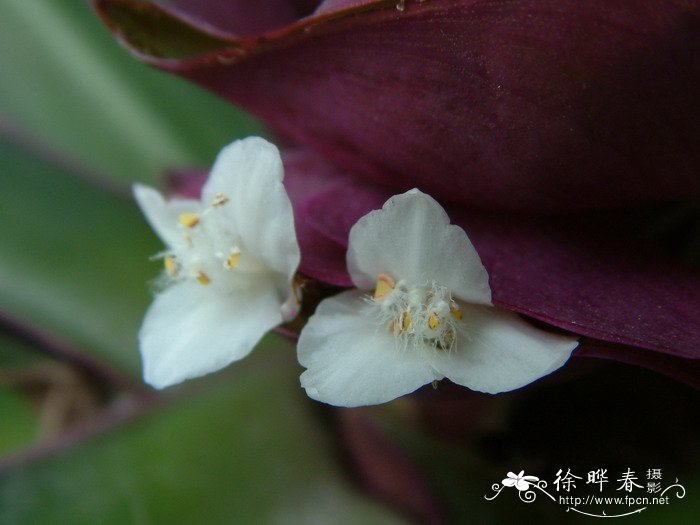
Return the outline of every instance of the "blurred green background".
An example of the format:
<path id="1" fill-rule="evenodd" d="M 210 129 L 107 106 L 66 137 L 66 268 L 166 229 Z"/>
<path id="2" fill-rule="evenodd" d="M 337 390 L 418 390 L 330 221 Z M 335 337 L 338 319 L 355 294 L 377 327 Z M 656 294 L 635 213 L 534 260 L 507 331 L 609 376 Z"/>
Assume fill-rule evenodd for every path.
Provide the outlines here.
<path id="1" fill-rule="evenodd" d="M 139 181 L 156 184 L 168 167 L 209 166 L 219 149 L 236 138 L 262 133 L 262 127 L 250 117 L 181 80 L 147 69 L 121 50 L 85 2 L 70 0 L 10 0 L 0 3 L 0 217 L 0 307 L 4 325 L 0 337 L 0 524 L 158 523 L 398 523 L 390 512 L 360 496 L 344 478 L 329 436 L 313 417 L 312 408 L 298 387 L 298 369 L 292 345 L 272 335 L 245 364 L 208 379 L 193 382 L 162 400 L 141 388 L 136 333 L 150 298 L 148 281 L 161 269 L 148 258 L 162 248 L 130 198 L 130 183 Z"/>
<path id="2" fill-rule="evenodd" d="M 156 185 L 168 167 L 209 166 L 219 149 L 235 138 L 264 132 L 259 122 L 182 80 L 145 68 L 121 50 L 85 2 L 72 0 L 5 0 L 0 3 L 0 329 L 0 524 L 54 524 L 401 523 L 407 519 L 362 493 L 342 452 L 335 423 L 339 414 L 308 400 L 298 385 L 299 370 L 291 343 L 270 335 L 248 359 L 223 372 L 156 396 L 141 384 L 136 332 L 150 300 L 148 283 L 161 269 L 148 258 L 162 248 L 130 198 L 130 184 L 136 180 Z M 628 520 L 637 523 L 695 523 L 700 511 L 697 440 L 697 395 L 646 371 L 631 371 L 620 365 L 621 375 L 574 376 L 574 389 L 554 384 L 497 398 L 482 396 L 477 437 L 436 437 L 414 416 L 418 409 L 439 414 L 444 407 L 462 408 L 460 397 L 414 405 L 404 400 L 369 412 L 371 417 L 412 454 L 451 523 L 582 522 L 586 520 L 540 502 L 530 507 L 505 491 L 494 503 L 482 498 L 508 471 L 528 466 L 541 475 L 557 463 L 590 452 L 602 462 L 617 455 L 620 461 L 655 460 L 655 465 L 629 464 L 640 469 L 663 465 L 682 476 L 689 496 L 665 509 L 656 508 Z M 649 390 L 642 398 L 632 397 L 620 406 L 609 399 L 624 393 L 612 378 L 624 377 L 637 390 Z M 596 418 L 607 410 L 620 423 L 612 429 Z M 604 452 L 609 444 L 629 442 L 635 446 Z M 587 412 L 579 407 L 593 397 L 600 404 Z M 560 434 L 555 429 L 563 420 L 570 422 Z M 655 432 L 663 426 L 669 431 L 659 438 Z M 639 446 L 638 433 L 650 433 Z"/>

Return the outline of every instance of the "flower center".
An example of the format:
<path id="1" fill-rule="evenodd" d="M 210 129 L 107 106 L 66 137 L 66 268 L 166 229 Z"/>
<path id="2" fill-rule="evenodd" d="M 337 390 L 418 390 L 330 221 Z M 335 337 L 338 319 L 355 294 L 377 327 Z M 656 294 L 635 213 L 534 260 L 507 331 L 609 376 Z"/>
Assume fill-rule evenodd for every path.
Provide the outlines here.
<path id="1" fill-rule="evenodd" d="M 183 241 L 180 246 L 174 247 L 164 255 L 164 265 L 167 275 L 174 279 L 190 278 L 195 280 L 202 285 L 209 285 L 214 278 L 223 272 L 234 269 L 238 266 L 241 256 L 241 251 L 235 243 L 226 242 L 231 236 L 222 230 L 221 222 L 215 216 L 217 210 L 229 202 L 229 198 L 221 193 L 216 195 L 210 206 L 201 213 L 188 212 L 182 213 L 178 216 L 178 222 L 183 233 Z M 222 249 L 223 244 L 228 245 Z"/>
<path id="2" fill-rule="evenodd" d="M 378 278 L 373 297 L 369 301 L 378 307 L 380 323 L 390 331 L 404 347 L 411 345 L 419 347 L 427 344 L 435 348 L 449 351 L 454 347 L 458 326 L 463 316 L 449 289 L 434 282 L 416 286 L 411 286 L 403 280 L 396 282 L 389 276 L 382 274 Z"/>

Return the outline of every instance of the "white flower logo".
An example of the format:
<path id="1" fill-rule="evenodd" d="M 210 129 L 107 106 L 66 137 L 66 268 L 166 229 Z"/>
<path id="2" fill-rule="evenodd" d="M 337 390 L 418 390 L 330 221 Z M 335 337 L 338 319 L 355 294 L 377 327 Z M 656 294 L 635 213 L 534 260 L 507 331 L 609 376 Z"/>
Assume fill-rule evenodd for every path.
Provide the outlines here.
<path id="1" fill-rule="evenodd" d="M 310 397 L 337 406 L 356 406 L 382 403 L 411 392 L 423 385 L 444 378 L 477 391 L 496 393 L 519 388 L 555 370 L 564 364 L 577 344 L 574 338 L 550 334 L 533 327 L 514 314 L 492 306 L 487 272 L 463 229 L 449 223 L 446 213 L 435 200 L 417 190 L 390 198 L 382 208 L 363 217 L 351 228 L 347 258 L 349 272 L 357 288 L 322 301 L 302 332 L 298 345 L 298 360 L 307 370 L 301 375 L 301 383 Z"/>
<path id="2" fill-rule="evenodd" d="M 531 484 L 540 480 L 534 476 L 524 475 L 524 469 L 517 474 L 517 475 L 512 472 L 508 472 L 506 478 L 502 480 L 502 485 L 506 487 L 516 487 L 518 491 L 522 492 L 528 490 Z"/>
<path id="3" fill-rule="evenodd" d="M 268 330 L 296 315 L 298 301 L 292 287 L 292 281 L 300 261 L 300 252 L 296 238 L 291 204 L 282 183 L 283 167 L 277 148 L 263 139 L 252 137 L 231 144 L 220 152 L 202 192 L 201 200 L 181 199 L 167 201 L 154 189 L 140 185 L 134 187 L 135 197 L 150 224 L 167 246 L 163 256 L 167 284 L 148 310 L 139 334 L 145 382 L 160 388 L 215 371 L 246 356 Z"/>

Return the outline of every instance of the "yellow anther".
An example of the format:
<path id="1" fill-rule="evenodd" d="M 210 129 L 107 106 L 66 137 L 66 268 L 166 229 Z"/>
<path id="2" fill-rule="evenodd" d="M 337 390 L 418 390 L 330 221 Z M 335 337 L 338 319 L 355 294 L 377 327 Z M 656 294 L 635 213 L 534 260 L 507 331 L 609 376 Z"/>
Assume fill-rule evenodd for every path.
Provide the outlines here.
<path id="1" fill-rule="evenodd" d="M 235 268 L 238 264 L 240 259 L 241 253 L 240 251 L 232 251 L 229 256 L 226 260 L 224 264 L 224 265 L 227 269 L 231 269 Z"/>
<path id="2" fill-rule="evenodd" d="M 189 228 L 193 228 L 199 224 L 200 219 L 199 215 L 192 213 L 183 213 L 179 215 L 178 220 L 183 227 Z"/>
<path id="3" fill-rule="evenodd" d="M 230 200 L 226 195 L 222 193 L 218 193 L 212 203 L 212 207 L 217 207 L 221 206 L 225 204 Z"/>
<path id="4" fill-rule="evenodd" d="M 461 311 L 457 305 L 451 305 L 450 310 L 451 315 L 456 319 L 458 320 L 462 320 L 463 316 L 462 312 Z"/>
<path id="5" fill-rule="evenodd" d="M 409 311 L 404 311 L 402 315 L 402 323 L 401 328 L 402 332 L 403 332 L 407 331 L 410 326 L 412 321 L 408 312 Z"/>
<path id="6" fill-rule="evenodd" d="M 440 326 L 441 322 L 439 317 L 435 312 L 431 313 L 428 319 L 428 325 L 431 330 L 434 330 Z"/>
<path id="7" fill-rule="evenodd" d="M 411 324 L 411 319 L 408 311 L 403 311 L 401 318 L 401 328 L 400 332 L 402 333 L 407 331 Z M 388 327 L 390 332 L 396 334 L 397 318 L 396 320 L 392 320 Z"/>
<path id="8" fill-rule="evenodd" d="M 377 300 L 383 298 L 393 290 L 395 286 L 395 281 L 390 277 L 384 274 L 379 275 L 374 293 L 374 299 Z"/>
<path id="9" fill-rule="evenodd" d="M 168 255 L 164 259 L 164 266 L 167 273 L 173 278 L 177 276 L 178 272 L 178 265 L 173 256 Z"/>
<path id="10" fill-rule="evenodd" d="M 199 283 L 203 285 L 207 285 L 211 282 L 210 281 L 209 277 L 201 271 L 200 271 L 196 273 L 196 278 Z"/>

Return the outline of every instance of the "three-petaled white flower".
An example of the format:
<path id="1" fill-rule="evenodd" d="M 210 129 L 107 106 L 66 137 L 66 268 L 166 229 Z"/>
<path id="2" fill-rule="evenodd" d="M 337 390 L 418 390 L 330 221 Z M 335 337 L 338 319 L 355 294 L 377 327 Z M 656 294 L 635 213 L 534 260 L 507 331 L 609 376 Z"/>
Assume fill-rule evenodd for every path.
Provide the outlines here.
<path id="1" fill-rule="evenodd" d="M 337 406 L 356 406 L 382 403 L 411 392 L 423 385 L 444 378 L 477 391 L 496 393 L 519 388 L 555 370 L 564 364 L 577 344 L 575 339 L 538 330 L 512 313 L 492 306 L 487 272 L 463 229 L 449 223 L 448 215 L 435 200 L 416 190 L 390 198 L 382 208 L 363 217 L 351 229 L 347 256 L 348 270 L 357 289 L 323 300 L 303 330 L 298 343 L 298 361 L 307 369 L 301 376 L 301 383 L 310 397 Z"/>
<path id="2" fill-rule="evenodd" d="M 534 476 L 524 475 L 524 469 L 517 474 L 517 475 L 512 472 L 508 472 L 506 478 L 502 480 L 502 485 L 506 487 L 516 487 L 519 492 L 525 491 L 529 488 L 532 483 L 539 481 L 539 478 Z"/>
<path id="3" fill-rule="evenodd" d="M 167 201 L 154 189 L 140 185 L 134 187 L 135 197 L 151 226 L 167 246 L 163 255 L 168 284 L 157 296 L 145 316 L 139 335 L 145 382 L 160 388 L 215 371 L 246 356 L 267 331 L 295 315 L 298 303 L 292 281 L 300 261 L 300 252 L 295 233 L 292 206 L 282 183 L 283 167 L 277 147 L 260 138 L 253 137 L 232 143 L 220 152 L 201 194 L 201 200 L 181 199 Z"/>

